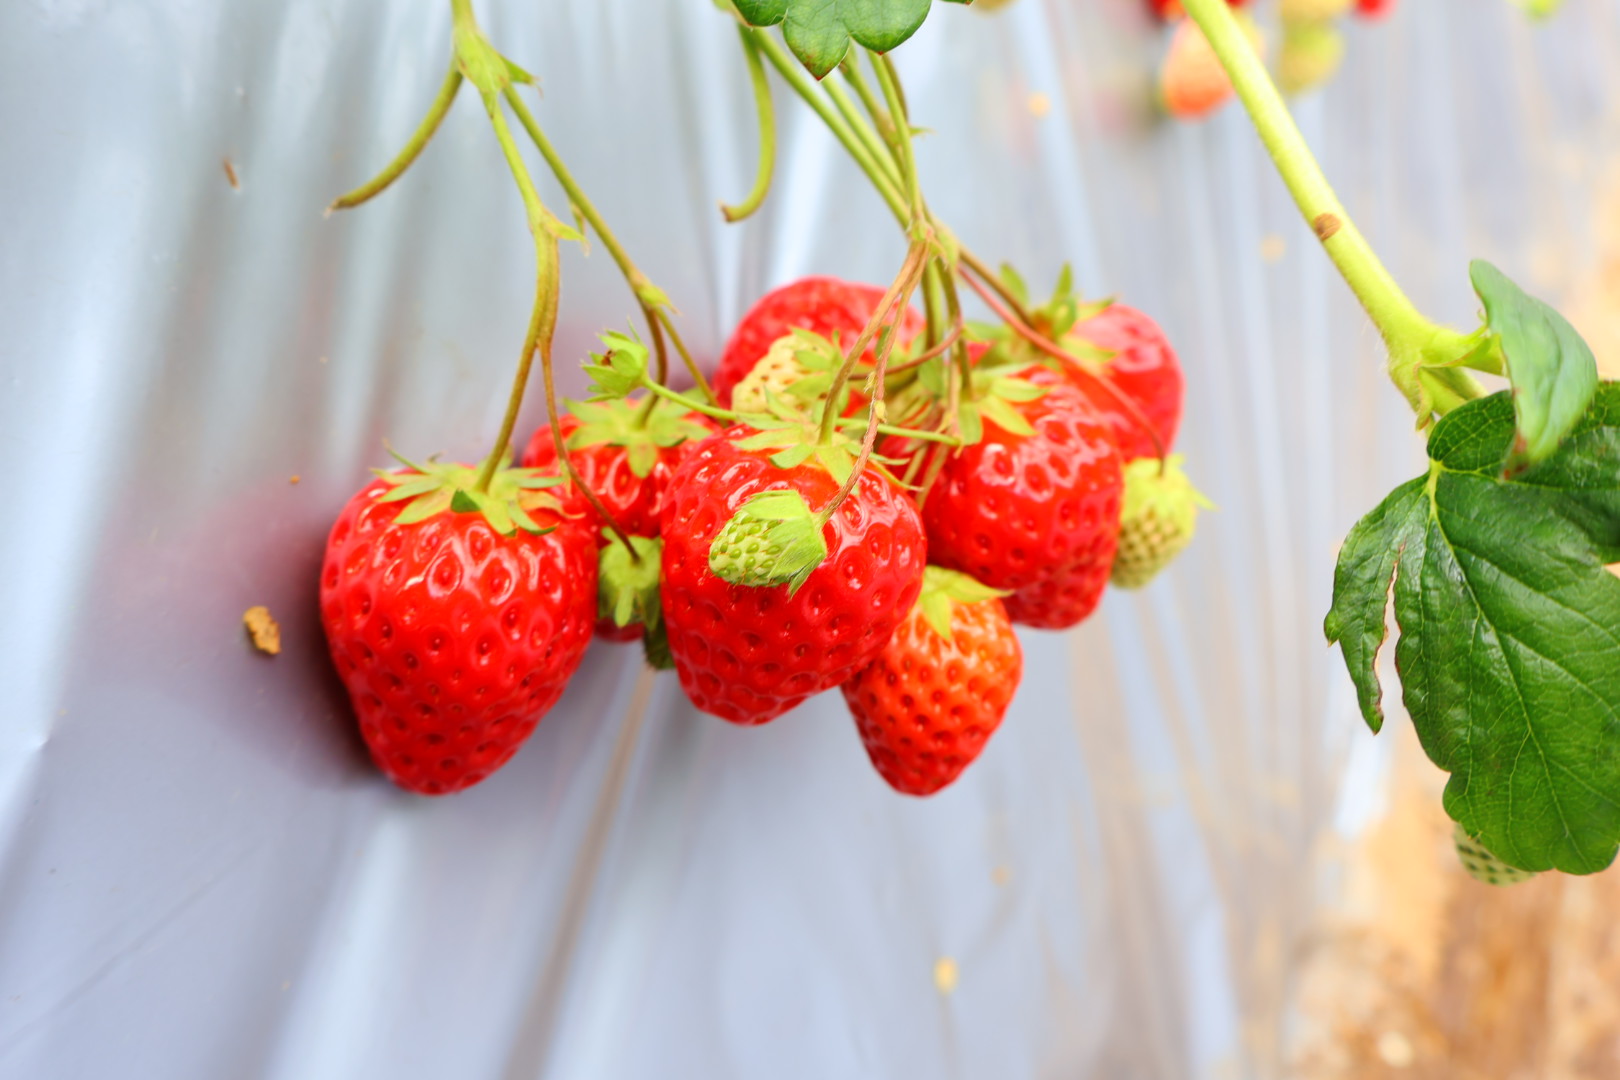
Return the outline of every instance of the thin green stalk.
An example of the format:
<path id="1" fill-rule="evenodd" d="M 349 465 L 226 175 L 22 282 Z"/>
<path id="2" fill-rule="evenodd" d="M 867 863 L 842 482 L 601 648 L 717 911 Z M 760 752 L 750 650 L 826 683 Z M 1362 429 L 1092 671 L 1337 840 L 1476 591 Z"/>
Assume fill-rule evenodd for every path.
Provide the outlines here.
<path id="1" fill-rule="evenodd" d="M 894 128 L 886 112 L 860 70 L 857 51 L 852 51 L 841 66 L 845 78 L 857 94 L 881 137 L 885 149 L 893 158 L 898 168 L 901 160 L 899 150 L 894 139 Z"/>
<path id="2" fill-rule="evenodd" d="M 898 189 L 903 185 L 900 175 L 901 160 L 898 149 L 892 138 L 892 127 L 881 109 L 870 95 L 870 89 L 861 84 L 857 92 L 865 88 L 865 93 L 860 95 L 870 117 L 870 122 L 840 85 L 831 78 L 819 84 L 852 131 Z M 839 66 L 846 79 L 859 78 L 854 52 Z"/>
<path id="3" fill-rule="evenodd" d="M 570 202 L 594 231 L 617 265 L 635 297 L 649 326 L 661 321 L 698 385 L 712 399 L 712 392 L 701 370 L 691 359 L 665 309 L 667 298 L 634 263 L 591 200 L 574 178 L 514 87 L 509 85 L 504 89 L 504 96 L 523 127 L 564 190 Z M 663 341 L 651 328 L 661 373 L 667 370 L 667 362 L 662 355 Z"/>
<path id="4" fill-rule="evenodd" d="M 877 189 L 880 195 L 903 226 L 908 219 L 905 199 L 897 185 L 886 173 L 880 162 L 851 130 L 819 91 L 817 85 L 797 62 L 767 32 L 754 30 L 755 39 L 762 53 L 790 86 L 818 115 Z"/>
<path id="5" fill-rule="evenodd" d="M 352 208 L 369 200 L 385 190 L 412 165 L 434 135 L 455 99 L 464 78 L 453 57 L 449 69 L 429 110 L 406 144 L 390 163 L 371 180 L 334 200 L 327 208 L 327 212 Z"/>
<path id="6" fill-rule="evenodd" d="M 741 202 L 735 205 L 721 204 L 722 215 L 729 224 L 745 219 L 756 212 L 762 204 L 770 188 L 774 166 L 776 142 L 774 112 L 770 88 L 758 47 L 750 31 L 739 23 L 738 30 L 741 38 L 748 67 L 755 102 L 759 133 L 759 156 L 753 188 Z"/>
<path id="7" fill-rule="evenodd" d="M 914 231 L 922 227 L 925 216 L 915 162 L 912 133 L 906 108 L 899 86 L 897 74 L 889 57 L 874 55 L 873 65 L 888 108 L 889 116 L 895 130 L 895 139 L 901 154 L 900 168 L 910 211 L 910 224 Z"/>
<path id="8" fill-rule="evenodd" d="M 926 240 L 916 240 L 910 247 L 899 273 L 883 296 L 863 330 L 847 353 L 829 388 L 827 405 L 821 427 L 819 441 L 823 446 L 831 442 L 837 417 L 832 405 L 840 396 L 861 356 L 880 332 L 887 328 L 887 334 L 882 347 L 886 351 L 892 344 L 897 317 L 893 325 L 884 327 L 891 313 L 904 308 L 920 277 L 927 253 Z M 881 418 L 872 416 L 874 424 Z"/>
<path id="9" fill-rule="evenodd" d="M 1375 254 L 1338 199 L 1293 120 L 1279 92 L 1224 0 L 1184 0 L 1184 8 L 1204 33 L 1231 80 L 1260 137 L 1300 211 L 1390 347 L 1392 378 L 1414 404 L 1419 387 L 1415 372 L 1419 363 L 1452 361 L 1469 349 L 1467 336 L 1431 322 L 1416 309 Z"/>

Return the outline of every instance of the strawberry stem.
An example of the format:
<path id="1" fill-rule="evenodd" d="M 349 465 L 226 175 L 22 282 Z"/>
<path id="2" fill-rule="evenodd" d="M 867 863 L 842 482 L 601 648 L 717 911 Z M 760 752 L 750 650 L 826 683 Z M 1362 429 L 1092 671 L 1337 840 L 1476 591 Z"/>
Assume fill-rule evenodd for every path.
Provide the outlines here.
<path id="1" fill-rule="evenodd" d="M 389 164 L 371 180 L 334 200 L 327 208 L 327 213 L 357 207 L 384 191 L 412 165 L 436 132 L 454 100 L 463 82 L 463 76 L 454 56 L 438 93 L 425 116 L 406 144 Z"/>
<path id="2" fill-rule="evenodd" d="M 768 32 L 750 29 L 746 32 L 752 35 L 761 52 L 795 92 L 814 110 L 868 178 L 902 225 L 907 221 L 906 204 L 897 180 L 884 168 L 885 158 L 873 154 L 870 147 L 842 118 L 834 107 L 828 104 L 822 89 Z M 835 84 L 826 84 L 829 94 Z"/>
<path id="3" fill-rule="evenodd" d="M 571 205 L 596 233 L 626 280 L 647 324 L 653 341 L 660 382 L 666 378 L 668 365 L 664 338 L 660 330 L 667 331 L 697 385 L 708 399 L 714 400 L 714 395 L 701 369 L 693 360 L 669 317 L 667 295 L 649 280 L 629 256 L 596 207 L 568 169 L 518 93 L 516 87 L 508 85 L 503 93 L 517 118 L 565 192 Z"/>
<path id="4" fill-rule="evenodd" d="M 1334 192 L 1292 118 L 1278 90 L 1224 0 L 1183 0 L 1186 12 L 1200 27 L 1227 73 L 1262 142 L 1308 224 L 1384 338 L 1390 354 L 1388 373 L 1425 422 L 1431 407 L 1441 412 L 1484 391 L 1463 371 L 1446 378 L 1444 401 L 1429 395 L 1417 372 L 1422 365 L 1454 361 L 1471 350 L 1468 336 L 1428 320 L 1412 304 L 1358 230 Z"/>
<path id="5" fill-rule="evenodd" d="M 927 255 L 927 239 L 918 239 L 912 243 L 899 273 L 887 290 L 862 331 L 845 355 L 830 387 L 824 411 L 819 441 L 823 446 L 831 443 L 838 415 L 835 406 L 859 359 L 880 332 L 891 313 L 896 313 L 880 345 L 880 351 L 885 364 L 910 296 L 920 278 Z M 876 423 L 880 418 L 873 415 L 872 422 Z"/>
<path id="6" fill-rule="evenodd" d="M 758 47 L 752 34 L 740 23 L 738 28 L 747 62 L 755 103 L 759 134 L 759 157 L 754 185 L 748 195 L 736 205 L 721 203 L 720 208 L 724 218 L 729 224 L 741 221 L 756 212 L 762 204 L 770 188 L 774 167 L 776 140 L 773 106 L 769 84 Z"/>

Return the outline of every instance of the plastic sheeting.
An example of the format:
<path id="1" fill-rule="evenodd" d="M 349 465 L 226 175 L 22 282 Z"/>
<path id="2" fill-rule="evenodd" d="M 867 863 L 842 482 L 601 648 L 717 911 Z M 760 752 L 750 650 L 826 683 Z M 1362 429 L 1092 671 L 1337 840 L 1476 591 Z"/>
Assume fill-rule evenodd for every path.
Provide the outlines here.
<path id="1" fill-rule="evenodd" d="M 630 651 L 599 645 L 529 746 L 491 783 L 442 801 L 395 792 L 367 765 L 319 638 L 314 581 L 327 524 L 389 440 L 413 452 L 476 456 L 494 430 L 526 316 L 531 271 L 520 207 L 479 109 L 464 99 L 414 172 L 372 206 L 325 221 L 320 208 L 387 160 L 426 106 L 448 55 L 447 5 L 324 0 L 30 0 L 0 6 L 0 434 L 10 491 L 0 543 L 0 1076 L 33 1078 L 1128 1077 L 1278 1076 L 1283 1072 L 1292 958 L 1329 879 L 1310 867 L 1314 840 L 1369 814 L 1381 749 L 1357 728 L 1347 684 L 1320 635 L 1335 545 L 1355 517 L 1420 460 L 1403 405 L 1382 379 L 1375 338 L 1314 246 L 1235 110 L 1201 127 L 1158 126 L 1146 109 L 1159 39 L 1135 0 L 1024 0 L 994 19 L 946 6 L 898 54 L 919 123 L 925 190 L 968 243 L 1044 285 L 1068 259 L 1092 294 L 1115 293 L 1158 317 L 1181 348 L 1190 387 L 1182 449 L 1220 510 L 1167 579 L 1140 595 L 1115 595 L 1072 636 L 1026 634 L 1027 680 L 1001 732 L 959 785 L 926 802 L 895 797 L 873 774 L 836 695 L 753 731 L 697 715 Z M 1585 210 L 1615 147 L 1620 5 L 1580 0 L 1544 29 L 1486 0 L 1411 0 L 1385 27 L 1352 29 L 1348 70 L 1299 114 L 1353 212 L 1425 309 L 1463 323 L 1473 316 L 1464 260 L 1481 254 L 1555 298 L 1594 256 Z M 826 134 L 785 94 L 777 189 L 758 220 L 728 228 L 713 207 L 747 188 L 755 149 L 750 105 L 732 29 L 702 0 L 484 1 L 492 39 L 545 80 L 540 119 L 643 266 L 680 304 L 691 343 L 712 357 L 735 319 L 765 288 L 809 271 L 886 281 L 903 253 L 897 232 Z M 567 252 L 559 356 L 576 357 L 632 310 L 606 256 Z M 239 618 L 261 602 L 283 621 L 287 651 L 272 661 L 246 647 Z M 954 992 L 935 984 L 940 960 L 956 965 Z"/>

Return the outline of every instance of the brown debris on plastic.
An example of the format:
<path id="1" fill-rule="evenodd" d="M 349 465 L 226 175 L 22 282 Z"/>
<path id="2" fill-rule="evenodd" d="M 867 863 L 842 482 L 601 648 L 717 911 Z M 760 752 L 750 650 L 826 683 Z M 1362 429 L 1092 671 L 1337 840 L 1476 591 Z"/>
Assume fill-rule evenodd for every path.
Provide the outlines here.
<path id="1" fill-rule="evenodd" d="M 280 630 L 279 625 L 265 606 L 258 605 L 248 608 L 243 617 L 243 623 L 255 648 L 268 655 L 278 655 L 281 650 Z"/>

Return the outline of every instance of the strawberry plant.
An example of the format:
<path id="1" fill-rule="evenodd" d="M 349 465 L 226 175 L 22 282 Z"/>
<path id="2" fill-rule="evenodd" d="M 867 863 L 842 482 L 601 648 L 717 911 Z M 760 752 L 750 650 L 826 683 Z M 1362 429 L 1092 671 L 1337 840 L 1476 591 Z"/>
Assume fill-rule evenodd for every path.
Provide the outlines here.
<path id="1" fill-rule="evenodd" d="M 1620 844 L 1620 581 L 1604 568 L 1620 559 L 1620 385 L 1600 383 L 1592 353 L 1567 321 L 1484 262 L 1472 263 L 1469 276 L 1483 308 L 1482 324 L 1467 334 L 1427 320 L 1409 301 L 1340 205 L 1256 55 L 1222 0 L 1185 0 L 1185 8 L 1205 33 L 1306 220 L 1388 346 L 1388 373 L 1427 434 L 1428 468 L 1395 490 L 1354 527 L 1340 552 L 1326 634 L 1341 646 L 1367 724 L 1376 732 L 1384 720 L 1376 658 L 1390 630 L 1385 611 L 1393 598 L 1396 667 L 1406 708 L 1430 759 L 1451 774 L 1443 799 L 1472 872 L 1510 881 L 1509 871 L 1591 873 L 1610 865 Z M 1507 389 L 1488 394 L 1473 373 L 1506 379 Z"/>

